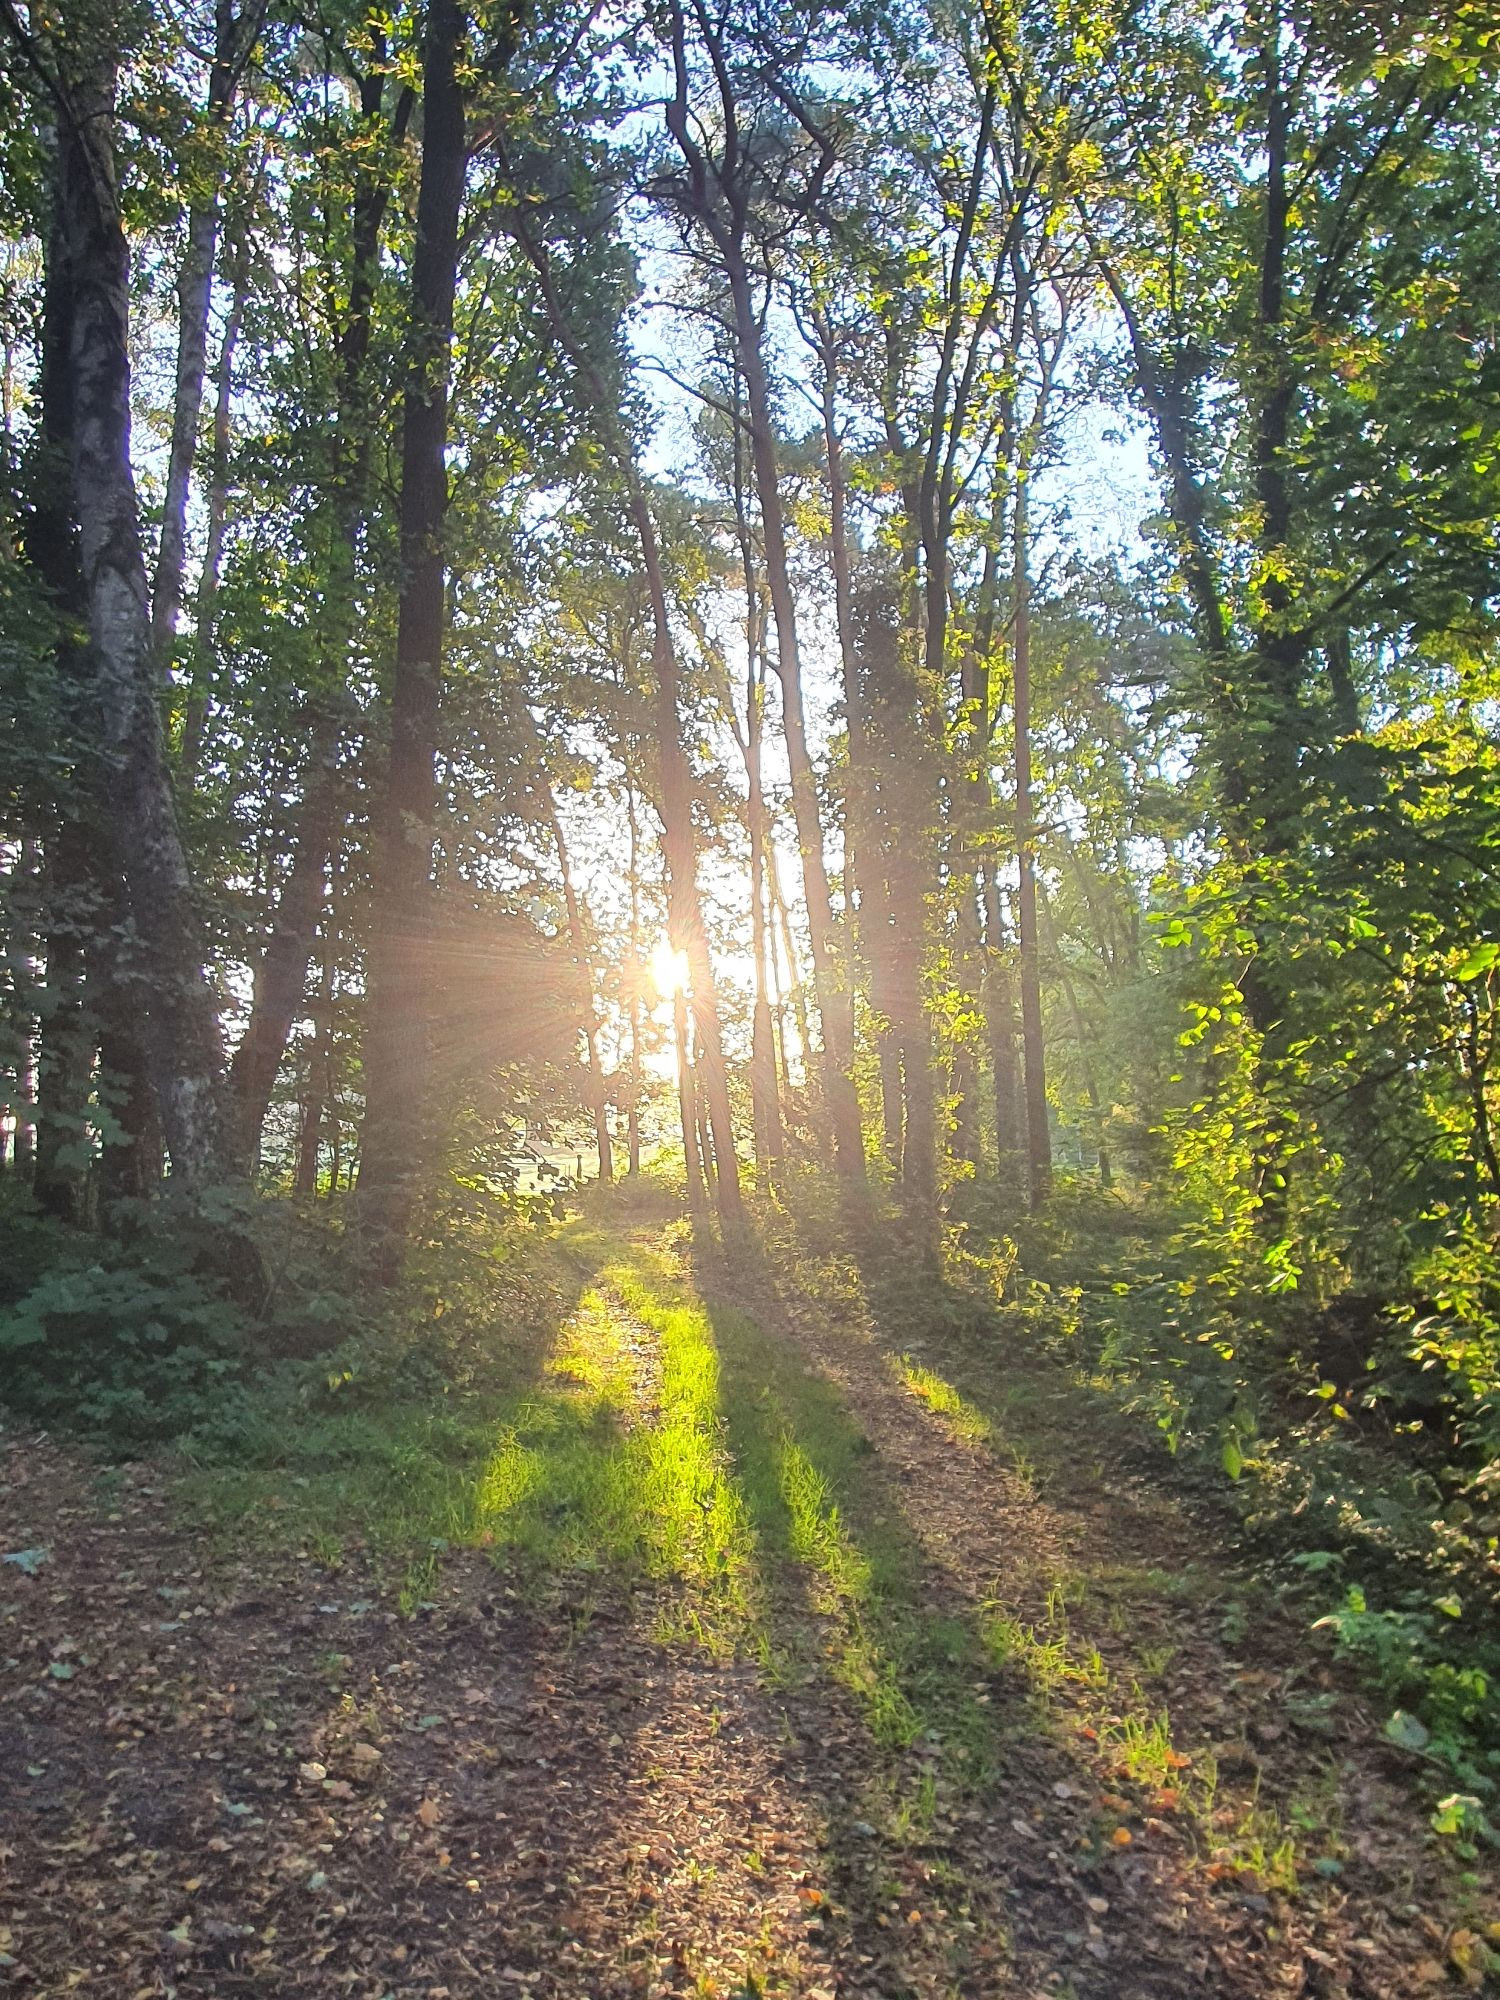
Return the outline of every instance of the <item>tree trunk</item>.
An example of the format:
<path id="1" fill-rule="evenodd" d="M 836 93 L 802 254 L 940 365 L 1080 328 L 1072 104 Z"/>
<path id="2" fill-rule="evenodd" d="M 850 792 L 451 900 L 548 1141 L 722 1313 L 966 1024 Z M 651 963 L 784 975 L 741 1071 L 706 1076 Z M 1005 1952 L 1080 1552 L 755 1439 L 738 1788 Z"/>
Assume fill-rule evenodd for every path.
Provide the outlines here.
<path id="1" fill-rule="evenodd" d="M 934 828 L 931 823 L 931 757 L 924 744 L 920 691 L 912 664 L 903 614 L 908 591 L 904 577 L 870 575 L 858 596 L 857 620 L 864 675 L 870 689 L 875 771 L 874 825 L 879 837 L 888 931 L 880 949 L 887 959 L 891 1036 L 900 1063 L 903 1118 L 899 1151 L 899 1173 L 907 1207 L 928 1239 L 935 1227 L 937 1199 L 937 1129 L 932 1037 L 922 986 L 931 909 L 936 888 Z"/>
<path id="2" fill-rule="evenodd" d="M 570 947 L 584 975 L 587 989 L 587 1010 L 584 1028 L 588 1100 L 594 1129 L 599 1180 L 613 1182 L 613 1160 L 608 1121 L 606 1089 L 598 1047 L 595 974 L 590 943 L 590 923 L 574 882 L 568 849 L 549 780 L 540 770 L 537 779 L 546 800 L 549 824 L 558 859 L 563 886 Z"/>
<path id="3" fill-rule="evenodd" d="M 198 779 L 209 710 L 209 688 L 221 570 L 228 517 L 228 486 L 235 357 L 249 285 L 249 227 L 247 223 L 235 247 L 232 269 L 232 296 L 215 368 L 215 402 L 206 504 L 207 516 L 204 556 L 198 584 L 192 666 L 185 706 L 177 765 L 178 786 L 190 793 Z"/>
<path id="4" fill-rule="evenodd" d="M 998 1170 L 1004 1175 L 1021 1151 L 1021 1121 L 1018 1108 L 1019 1090 L 1016 1057 L 1015 1000 L 1009 959 L 1010 947 L 1003 916 L 1003 892 L 997 864 L 986 869 L 983 883 L 986 951 L 984 999 L 994 1098 L 996 1159 Z"/>
<path id="5" fill-rule="evenodd" d="M 235 1144 L 241 1158 L 254 1165 L 264 1117 L 303 996 L 321 907 L 327 866 L 343 817 L 340 708 L 347 679 L 347 657 L 357 614 L 357 564 L 376 420 L 367 373 L 379 273 L 381 229 L 393 186 L 389 149 L 399 143 L 410 115 L 413 94 L 403 89 L 385 126 L 384 44 L 378 34 L 360 88 L 361 111 L 369 137 L 354 184 L 348 308 L 338 342 L 338 451 L 330 504 L 335 527 L 325 594 L 329 689 L 310 700 L 311 742 L 290 870 L 257 971 L 251 1018 L 234 1067 Z M 207 658 L 207 636 L 200 627 L 200 643 Z"/>
<path id="6" fill-rule="evenodd" d="M 780 873 L 774 843 L 767 843 L 767 884 L 770 894 L 774 937 L 778 928 L 787 972 L 786 992 L 797 1031 L 805 1086 L 811 1076 L 815 1057 L 805 986 L 799 968 L 786 897 L 780 882 Z M 784 1064 L 787 1069 L 787 1092 L 791 1090 L 789 1066 L 784 1055 Z"/>
<path id="7" fill-rule="evenodd" d="M 627 1117 L 628 1173 L 632 1178 L 639 1175 L 641 1163 L 640 1105 L 642 1082 L 641 1031 L 642 1027 L 639 827 L 634 784 L 627 769 L 626 787 L 629 847 L 629 950 L 630 980 L 629 1003 L 629 1099 Z"/>
<path id="8" fill-rule="evenodd" d="M 691 1058 L 688 1006 L 685 990 L 679 985 L 673 996 L 674 1043 L 689 1206 L 694 1209 L 702 1208 L 705 1186 L 699 1143 L 699 1117 L 696 1100 L 695 1078 Z"/>
<path id="9" fill-rule="evenodd" d="M 234 1151 L 242 1170 L 253 1173 L 257 1164 L 261 1131 L 293 1025 L 303 1009 L 308 970 L 325 901 L 327 867 L 342 817 L 338 764 L 341 731 L 326 711 L 317 721 L 309 757 L 310 773 L 298 821 L 292 863 L 276 907 L 274 924 L 255 971 L 250 1020 L 229 1068 Z"/>
<path id="10" fill-rule="evenodd" d="M 37 1004 L 36 1125 L 32 1189 L 43 1212 L 67 1223 L 82 1220 L 85 1196 L 86 1108 L 94 1040 L 85 1014 L 85 944 L 99 924 L 93 885 L 96 868 L 89 826 L 95 814 L 96 785 L 86 712 L 91 664 L 85 642 L 87 608 L 71 504 L 74 378 L 71 357 L 73 304 L 68 247 L 58 214 L 47 237 L 43 296 L 40 419 L 33 446 L 29 511 L 24 524 L 24 554 L 42 582 L 57 623 L 55 657 L 73 763 L 68 789 L 43 841 L 38 923 L 46 969 Z"/>
<path id="11" fill-rule="evenodd" d="M 515 238 L 535 268 L 553 335 L 575 366 L 625 486 L 627 510 L 640 547 L 652 619 L 653 711 L 666 868 L 668 942 L 689 960 L 693 1013 L 703 1054 L 703 1085 L 719 1164 L 718 1202 L 726 1221 L 740 1215 L 741 1196 L 717 998 L 698 885 L 698 842 L 693 822 L 690 772 L 683 745 L 678 666 L 660 545 L 646 490 L 614 403 L 596 366 L 576 336 L 554 284 L 547 249 L 513 218 Z M 683 1097 L 683 1135 L 692 1186 L 697 1149 L 690 1113 L 691 1090 Z"/>
<path id="12" fill-rule="evenodd" d="M 320 1147 L 327 1107 L 332 1096 L 333 1027 L 337 942 L 337 927 L 330 914 L 330 922 L 325 930 L 322 973 L 316 1010 L 314 1042 L 309 1058 L 294 1183 L 296 1195 L 309 1199 L 316 1196 Z"/>
<path id="13" fill-rule="evenodd" d="M 852 993 L 839 951 L 830 896 L 815 775 L 807 741 L 803 701 L 803 678 L 771 408 L 759 327 L 743 260 L 737 255 L 728 258 L 726 271 L 733 303 L 737 356 L 746 387 L 753 468 L 764 536 L 767 579 L 777 637 L 777 673 L 782 691 L 783 719 L 823 1049 L 823 1087 L 833 1132 L 836 1169 L 845 1177 L 861 1179 L 865 1169 L 859 1107 L 852 1075 L 853 1043 Z"/>
<path id="14" fill-rule="evenodd" d="M 399 1274 L 424 1155 L 430 1065 L 426 942 L 431 932 L 430 882 L 445 611 L 448 389 L 466 156 L 464 100 L 456 71 L 466 23 L 456 0 L 429 0 L 424 56 L 422 161 L 413 265 L 409 377 L 404 399 L 400 528 L 402 579 L 390 711 L 390 748 L 383 789 L 376 810 L 372 886 L 377 920 L 370 939 L 365 1048 L 366 1097 L 359 1180 L 362 1220 L 379 1280 L 391 1284 Z"/>
<path id="15" fill-rule="evenodd" d="M 1018 481 L 1013 513 L 1014 561 L 1013 619 L 1016 841 L 1019 864 L 1018 913 L 1028 1188 L 1031 1207 L 1038 1208 L 1046 1201 L 1052 1180 L 1041 1000 L 1035 856 L 1036 829 L 1032 811 L 1031 688 L 1026 470 L 1023 465 Z"/>
<path id="16" fill-rule="evenodd" d="M 178 281 L 179 320 L 175 399 L 160 542 L 152 596 L 152 643 L 159 671 L 164 675 L 170 667 L 178 617 L 183 605 L 188 503 L 207 363 L 207 338 L 220 207 L 221 165 L 214 159 L 210 191 L 194 201 L 190 209 L 185 250 Z M 214 146 L 229 121 L 241 57 L 241 32 L 258 33 L 258 22 L 247 31 L 236 17 L 233 0 L 215 0 L 215 54 L 210 73 L 206 117 Z"/>
<path id="17" fill-rule="evenodd" d="M 686 955 L 708 1115 L 719 1163 L 717 1199 L 726 1219 L 738 1215 L 741 1200 L 717 1000 L 697 881 L 697 844 L 691 816 L 690 776 L 682 739 L 677 663 L 671 633 L 665 580 L 656 533 L 646 497 L 632 466 L 629 506 L 640 542 L 652 609 L 656 728 L 664 841 L 668 878 L 668 934 L 672 946 Z"/>
<path id="18" fill-rule="evenodd" d="M 757 1165 L 765 1172 L 785 1156 L 781 1103 L 777 1085 L 773 1019 L 770 1006 L 765 872 L 768 817 L 764 790 L 762 757 L 766 671 L 763 638 L 764 621 L 742 471 L 742 436 L 737 410 L 734 435 L 734 503 L 745 595 L 746 674 L 745 691 L 746 720 L 742 744 L 747 777 L 746 821 L 749 843 L 753 984 L 751 1071 L 752 1120 Z"/>
<path id="19" fill-rule="evenodd" d="M 148 1066 L 175 1179 L 190 1188 L 223 1181 L 230 1172 L 220 1032 L 215 999 L 203 969 L 203 943 L 165 762 L 153 662 L 137 498 L 130 455 L 129 254 L 119 205 L 113 145 L 114 65 L 105 59 L 76 81 L 59 145 L 63 226 L 72 281 L 73 487 L 101 742 L 116 850 L 128 894 L 130 920 L 150 971 L 146 1042 Z"/>
<path id="20" fill-rule="evenodd" d="M 769 990 L 766 860 L 767 819 L 761 757 L 765 687 L 763 659 L 758 665 L 753 653 L 747 679 L 747 719 L 746 758 L 749 794 L 747 804 L 750 844 L 750 884 L 754 978 L 751 1074 L 757 1153 L 763 1166 L 782 1160 L 785 1148 L 780 1097 L 777 1086 L 774 1035 Z M 759 633 L 752 635 L 758 653 Z"/>
<path id="21" fill-rule="evenodd" d="M 891 925 L 888 887 L 871 827 L 872 777 L 868 719 L 854 631 L 853 578 L 847 530 L 847 484 L 837 417 L 838 370 L 835 342 L 826 321 L 815 317 L 822 363 L 822 415 L 830 504 L 829 554 L 833 577 L 847 739 L 847 768 L 844 810 L 847 954 L 851 983 L 862 963 L 867 974 L 881 1087 L 883 1152 L 894 1170 L 900 1172 L 903 1122 L 901 1060 L 891 1025 Z"/>

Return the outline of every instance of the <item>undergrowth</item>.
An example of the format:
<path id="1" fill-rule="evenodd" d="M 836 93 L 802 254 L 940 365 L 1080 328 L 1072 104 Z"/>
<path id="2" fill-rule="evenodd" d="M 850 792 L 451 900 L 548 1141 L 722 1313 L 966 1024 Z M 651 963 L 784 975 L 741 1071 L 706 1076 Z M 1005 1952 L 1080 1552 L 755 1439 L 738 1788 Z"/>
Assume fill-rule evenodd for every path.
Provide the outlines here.
<path id="1" fill-rule="evenodd" d="M 784 1282 L 834 1317 L 870 1325 L 912 1393 L 970 1442 L 993 1430 L 992 1447 L 1029 1475 L 1027 1394 L 1038 1373 L 1067 1384 L 1075 1438 L 1114 1426 L 1118 1445 L 1154 1459 L 1153 1471 L 1230 1524 L 1273 1596 L 1356 1668 L 1387 1703 L 1389 1742 L 1410 1757 L 1430 1796 L 1433 1825 L 1467 1853 L 1495 1840 L 1500 1807 L 1500 1646 L 1493 1624 L 1500 1480 L 1481 1410 L 1457 1383 L 1435 1379 L 1435 1363 L 1401 1321 L 1350 1305 L 1317 1308 L 1288 1290 L 1230 1283 L 1165 1209 L 1064 1179 L 1041 1216 L 992 1185 L 965 1183 L 954 1191 L 935 1262 L 881 1195 L 852 1210 L 811 1177 L 762 1208 L 768 1251 Z M 1017 1646 L 1045 1649 L 1052 1640 L 1016 1630 Z"/>

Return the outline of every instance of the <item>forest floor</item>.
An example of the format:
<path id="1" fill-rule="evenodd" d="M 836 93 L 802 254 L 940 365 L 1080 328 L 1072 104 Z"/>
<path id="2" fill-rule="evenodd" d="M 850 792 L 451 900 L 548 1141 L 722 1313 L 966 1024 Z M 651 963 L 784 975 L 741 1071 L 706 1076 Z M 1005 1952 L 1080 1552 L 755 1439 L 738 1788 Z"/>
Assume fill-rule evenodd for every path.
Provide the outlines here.
<path id="1" fill-rule="evenodd" d="M 1296 1625 L 1261 1600 L 1217 1528 L 1148 1476 L 1127 1432 L 1047 1368 L 975 1369 L 973 1358 L 900 1344 L 858 1305 L 831 1314 L 754 1255 L 693 1257 L 681 1223 L 601 1205 L 562 1234 L 574 1281 L 569 1310 L 492 1426 L 485 1453 L 390 1462 L 377 1492 L 338 1467 L 189 1476 L 163 1462 L 109 1467 L 37 1434 L 0 1433 L 0 1553 L 0 1645 L 0 1988 L 34 1996 L 497 1996 L 1068 1996 L 1088 2000 L 1297 1995 L 1383 2000 L 1484 1985 L 1493 1883 L 1452 1873 L 1375 1709 Z"/>

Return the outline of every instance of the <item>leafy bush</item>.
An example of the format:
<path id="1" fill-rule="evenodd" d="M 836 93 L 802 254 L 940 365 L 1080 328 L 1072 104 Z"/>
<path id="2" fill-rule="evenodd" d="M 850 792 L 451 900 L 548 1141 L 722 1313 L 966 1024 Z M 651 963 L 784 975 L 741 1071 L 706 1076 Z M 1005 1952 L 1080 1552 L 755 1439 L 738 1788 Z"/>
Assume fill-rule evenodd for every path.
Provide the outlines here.
<path id="1" fill-rule="evenodd" d="M 5 1359 L 7 1399 L 15 1408 L 45 1421 L 101 1430 L 129 1446 L 174 1437 L 200 1420 L 216 1399 L 230 1391 L 246 1352 L 246 1323 L 242 1311 L 226 1299 L 218 1285 L 185 1267 L 169 1242 L 153 1242 L 113 1262 L 80 1254 L 49 1271 L 0 1317 L 0 1355 Z"/>

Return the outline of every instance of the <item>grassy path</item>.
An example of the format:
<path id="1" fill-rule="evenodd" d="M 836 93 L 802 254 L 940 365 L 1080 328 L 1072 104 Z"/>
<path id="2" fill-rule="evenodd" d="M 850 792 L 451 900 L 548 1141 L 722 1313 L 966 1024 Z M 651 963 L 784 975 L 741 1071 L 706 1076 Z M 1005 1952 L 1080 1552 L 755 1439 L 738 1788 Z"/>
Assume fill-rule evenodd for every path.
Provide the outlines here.
<path id="1" fill-rule="evenodd" d="M 1458 1925 L 1430 1889 L 1413 1820 L 1346 1692 L 1272 1625 L 1253 1622 L 1240 1583 L 1189 1522 L 1079 1426 L 1062 1384 L 992 1381 L 972 1355 L 898 1352 L 858 1310 L 833 1319 L 751 1257 L 694 1256 L 682 1224 L 599 1204 L 558 1238 L 564 1310 L 458 1410 L 393 1406 L 178 1488 L 149 1466 L 102 1474 L 44 1439 L 6 1437 L 0 1549 L 44 1549 L 35 1573 L 0 1571 L 0 1977 L 27 1995 L 556 1996 L 1057 1996 L 1125 2000 L 1301 1993 L 1376 2000 L 1478 1984 L 1482 1913 Z"/>

